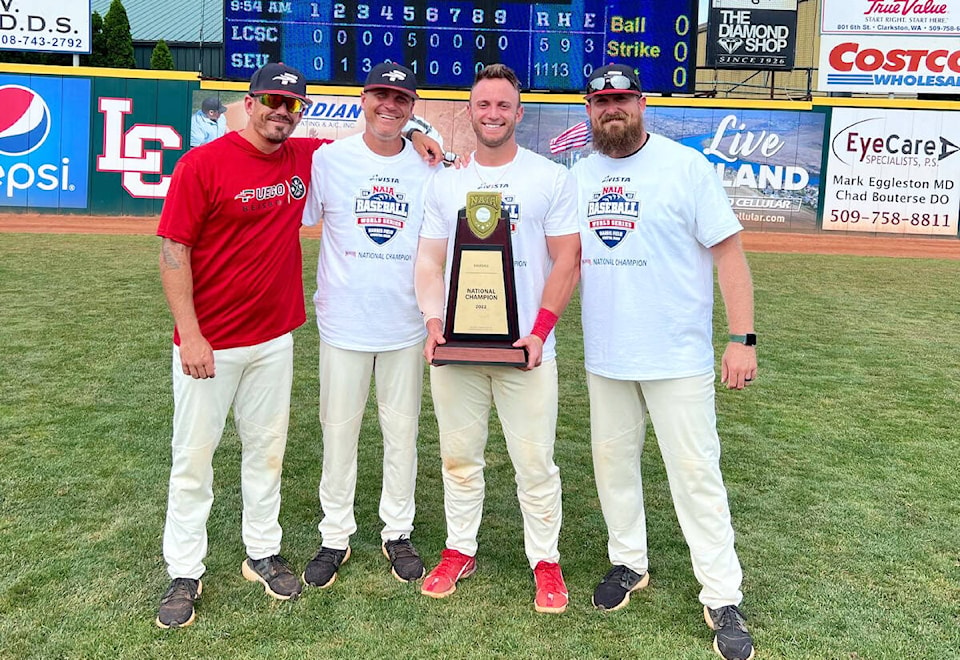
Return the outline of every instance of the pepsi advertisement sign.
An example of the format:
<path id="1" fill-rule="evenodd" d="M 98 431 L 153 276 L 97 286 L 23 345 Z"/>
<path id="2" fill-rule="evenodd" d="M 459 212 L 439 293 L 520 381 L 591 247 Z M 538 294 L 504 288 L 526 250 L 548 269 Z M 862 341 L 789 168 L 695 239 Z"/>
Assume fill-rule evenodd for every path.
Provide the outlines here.
<path id="1" fill-rule="evenodd" d="M 87 208 L 88 188 L 90 120 L 90 80 L 84 79 L 58 78 L 54 79 L 0 74 L 0 206 L 68 208 Z"/>

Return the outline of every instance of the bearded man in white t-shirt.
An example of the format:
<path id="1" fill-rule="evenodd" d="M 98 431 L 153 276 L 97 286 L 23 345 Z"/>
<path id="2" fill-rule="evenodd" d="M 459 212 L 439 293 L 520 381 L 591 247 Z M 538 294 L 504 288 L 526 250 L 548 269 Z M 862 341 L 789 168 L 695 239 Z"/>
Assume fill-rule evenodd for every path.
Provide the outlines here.
<path id="1" fill-rule="evenodd" d="M 601 610 L 615 610 L 627 605 L 631 593 L 649 584 L 646 530 L 640 467 L 645 431 L 645 415 L 649 412 L 664 460 L 676 512 L 690 553 L 707 625 L 716 632 L 713 648 L 727 660 L 747 660 L 755 652 L 740 609 L 742 572 L 734 546 L 734 533 L 719 463 L 720 443 L 716 428 L 712 334 L 714 263 L 727 313 L 730 337 L 722 359 L 721 382 L 731 389 L 743 389 L 757 374 L 751 277 L 739 236 L 741 228 L 714 169 L 702 154 L 662 136 L 647 133 L 642 119 L 646 103 L 634 70 L 621 64 L 597 68 L 588 79 L 586 105 L 596 153 L 578 162 L 572 170 L 578 182 L 582 247 L 581 274 L 582 317 L 595 477 L 608 533 L 608 555 L 613 566 L 597 587 L 592 602 Z"/>
<path id="2" fill-rule="evenodd" d="M 399 64 L 385 63 L 374 66 L 365 81 L 361 101 L 365 122 L 364 132 L 335 142 L 315 152 L 312 164 L 312 178 L 303 224 L 323 224 L 314 302 L 320 337 L 319 366 L 319 405 L 323 439 L 323 464 L 319 495 L 323 516 L 319 526 L 322 546 L 303 572 L 304 584 L 324 588 L 334 584 L 340 565 L 350 557 L 350 536 L 357 531 L 354 510 L 359 435 L 371 379 L 375 377 L 377 401 L 384 448 L 380 505 L 382 552 L 390 561 L 392 575 L 404 583 L 424 577 L 424 565 L 410 538 L 413 529 L 417 467 L 417 440 L 423 376 L 421 357 L 426 334 L 414 293 L 414 261 L 423 211 L 423 185 L 442 165 L 429 166 L 402 135 L 418 97 L 414 72 Z"/>
<path id="3" fill-rule="evenodd" d="M 559 564 L 558 539 L 562 516 L 559 470 L 553 459 L 558 401 L 558 388 L 553 327 L 565 308 L 577 282 L 580 238 L 577 226 L 575 187 L 567 169 L 517 145 L 514 131 L 523 114 L 517 77 L 508 67 L 495 63 L 477 73 L 466 109 L 479 144 L 467 168 L 443 170 L 427 185 L 424 218 L 416 264 L 416 291 L 428 332 L 424 355 L 430 363 L 436 346 L 443 343 L 446 291 L 449 285 L 458 212 L 465 207 L 467 192 L 496 191 L 502 195 L 502 206 L 510 215 L 520 337 L 513 346 L 524 347 L 529 355 L 525 367 L 454 365 L 430 367 L 431 390 L 439 428 L 447 537 L 440 563 L 425 578 L 421 593 L 439 599 L 455 592 L 457 581 L 476 571 L 477 539 L 484 497 L 484 457 L 491 403 L 495 403 L 514 468 L 524 529 L 525 552 L 536 583 L 535 610 L 557 614 L 566 608 L 568 597 Z"/>

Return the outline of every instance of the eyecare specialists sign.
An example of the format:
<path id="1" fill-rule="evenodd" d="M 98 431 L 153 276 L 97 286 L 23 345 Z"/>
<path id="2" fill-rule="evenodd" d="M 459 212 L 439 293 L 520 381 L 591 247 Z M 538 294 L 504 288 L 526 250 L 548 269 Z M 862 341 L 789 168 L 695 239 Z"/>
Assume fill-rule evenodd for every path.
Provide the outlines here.
<path id="1" fill-rule="evenodd" d="M 956 236 L 958 231 L 960 160 L 960 129 L 953 113 L 937 111 L 889 110 L 866 108 L 833 108 L 824 198 L 822 228 L 826 230 L 933 236 Z"/>

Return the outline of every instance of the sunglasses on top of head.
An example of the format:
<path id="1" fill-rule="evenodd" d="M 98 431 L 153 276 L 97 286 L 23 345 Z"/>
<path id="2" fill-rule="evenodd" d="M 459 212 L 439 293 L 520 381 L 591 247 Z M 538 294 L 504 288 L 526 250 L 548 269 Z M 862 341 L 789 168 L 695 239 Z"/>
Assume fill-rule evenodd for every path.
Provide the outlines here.
<path id="1" fill-rule="evenodd" d="M 293 97 L 286 96 L 280 94 L 266 93 L 252 96 L 262 104 L 272 109 L 277 109 L 284 105 L 290 113 L 299 113 L 305 108 L 305 104 L 301 99 Z"/>
<path id="2" fill-rule="evenodd" d="M 606 74 L 601 78 L 597 78 L 589 82 L 589 87 L 590 91 L 599 91 L 611 89 L 616 90 L 629 90 L 638 91 L 636 86 L 628 76 L 621 74 Z"/>

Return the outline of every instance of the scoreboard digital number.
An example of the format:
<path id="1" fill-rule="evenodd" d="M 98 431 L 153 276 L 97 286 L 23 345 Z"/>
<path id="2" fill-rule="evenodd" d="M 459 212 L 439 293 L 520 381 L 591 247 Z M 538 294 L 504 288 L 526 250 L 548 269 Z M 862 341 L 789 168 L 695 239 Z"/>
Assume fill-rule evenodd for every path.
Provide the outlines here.
<path id="1" fill-rule="evenodd" d="M 636 67 L 645 91 L 657 93 L 692 93 L 695 81 L 695 49 L 697 30 L 697 0 L 559 0 L 536 3 L 506 0 L 445 1 L 435 0 L 367 0 L 346 2 L 287 0 L 225 0 L 224 23 L 225 77 L 232 79 L 248 79 L 256 69 L 271 61 L 281 61 L 302 71 L 312 83 L 358 85 L 375 64 L 388 60 L 405 64 L 416 73 L 421 88 L 463 88 L 471 86 L 475 73 L 488 64 L 501 62 L 515 70 L 524 89 L 580 93 L 590 72 L 606 64 L 621 63 Z"/>

